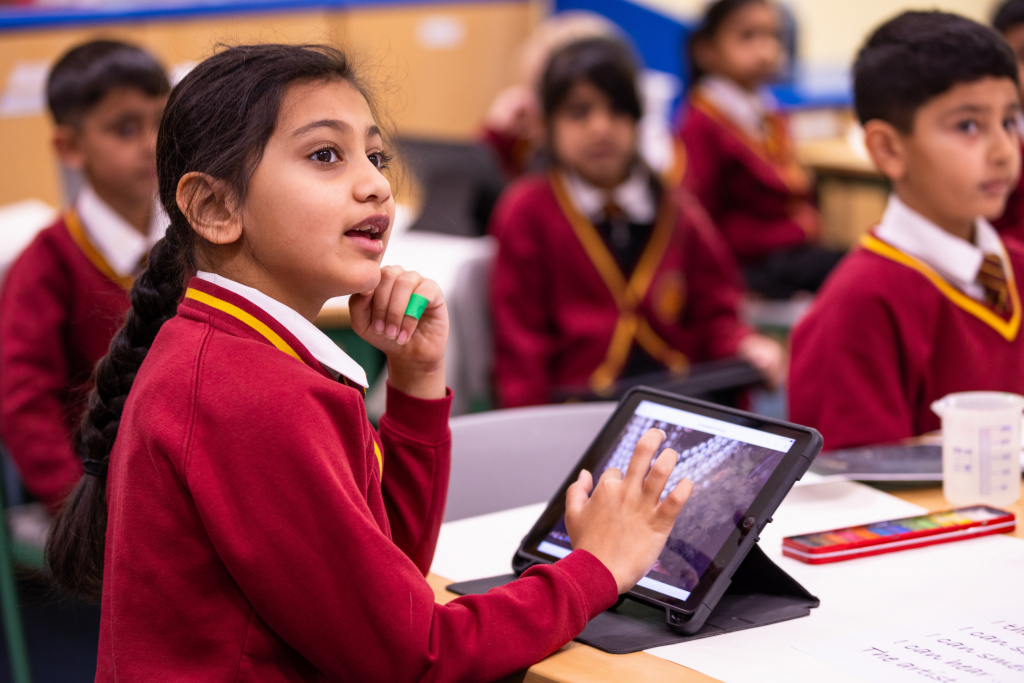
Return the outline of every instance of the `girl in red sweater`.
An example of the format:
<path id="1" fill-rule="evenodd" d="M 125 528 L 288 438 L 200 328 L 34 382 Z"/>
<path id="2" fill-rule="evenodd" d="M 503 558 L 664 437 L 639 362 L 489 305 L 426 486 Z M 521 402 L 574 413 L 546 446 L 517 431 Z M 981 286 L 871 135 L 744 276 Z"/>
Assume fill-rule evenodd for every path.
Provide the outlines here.
<path id="1" fill-rule="evenodd" d="M 689 40 L 690 92 L 679 133 L 686 150 L 684 185 L 696 195 L 736 256 L 750 289 L 770 298 L 786 298 L 799 291 L 815 291 L 842 255 L 815 244 L 820 231 L 820 216 L 813 205 L 810 180 L 795 158 L 786 122 L 765 86 L 776 77 L 784 61 L 780 11 L 770 0 L 718 0 L 711 4 Z"/>
<path id="2" fill-rule="evenodd" d="M 450 450 L 443 354 L 449 328 L 445 303 L 437 284 L 411 272 L 380 266 L 395 207 L 384 171 L 389 155 L 372 106 L 342 55 L 329 48 L 265 45 L 229 48 L 197 66 L 172 92 L 161 127 L 157 152 L 160 196 L 172 223 L 131 292 L 132 309 L 101 363 L 76 445 L 87 470 L 58 519 L 47 553 L 57 581 L 74 593 L 103 598 L 97 680 L 490 680 L 524 668 L 559 648 L 641 577 L 657 557 L 691 487 L 685 483 L 658 503 L 676 455 L 669 450 L 653 460 L 663 435 L 653 430 L 643 439 L 625 476 L 603 475 L 595 487 L 587 473 L 568 491 L 567 523 L 577 551 L 553 565 L 534 568 L 503 589 L 438 605 L 426 580 L 444 508 Z M 326 299 L 348 293 L 354 329 L 388 356 L 390 382 L 387 411 L 374 431 L 363 408 L 365 373 L 311 324 Z M 404 312 L 417 295 L 427 301 L 421 320 Z"/>

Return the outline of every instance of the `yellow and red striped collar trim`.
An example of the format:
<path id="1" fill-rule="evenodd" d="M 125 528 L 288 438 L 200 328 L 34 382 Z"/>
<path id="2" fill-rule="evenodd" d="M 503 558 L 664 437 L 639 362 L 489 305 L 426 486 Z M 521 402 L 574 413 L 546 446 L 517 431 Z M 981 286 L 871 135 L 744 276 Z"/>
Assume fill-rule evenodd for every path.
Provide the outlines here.
<path id="1" fill-rule="evenodd" d="M 258 333 L 278 349 L 301 362 L 306 363 L 296 350 L 280 335 L 269 326 L 248 312 L 233 304 L 201 290 L 190 287 L 185 291 L 185 297 L 199 302 L 224 313 L 238 320 Z M 375 440 L 373 446 L 381 475 L 383 468 L 383 455 Z M 342 374 L 339 379 L 347 386 L 360 390 L 365 394 L 366 389 L 351 382 Z"/>
<path id="2" fill-rule="evenodd" d="M 205 292 L 190 287 L 186 289 L 185 297 L 192 299 L 225 313 L 239 320 L 254 330 L 270 342 L 275 347 L 298 360 L 304 362 L 301 357 L 288 342 L 267 325 L 249 313 L 237 306 Z"/>
<path id="3" fill-rule="evenodd" d="M 134 276 L 122 276 L 116 273 L 106 260 L 89 239 L 78 215 L 73 209 L 69 209 L 63 216 L 64 222 L 72 239 L 89 261 L 106 277 L 126 290 L 130 290 L 134 282 Z"/>
<path id="4" fill-rule="evenodd" d="M 1012 266 L 1008 258 L 1004 258 L 1007 287 L 1013 312 L 1009 319 L 1002 318 L 986 305 L 968 296 L 951 285 L 934 270 L 923 262 L 901 251 L 871 234 L 865 234 L 861 240 L 861 246 L 871 252 L 888 259 L 906 266 L 924 275 L 936 288 L 956 305 L 988 325 L 1008 341 L 1014 341 L 1019 333 L 1021 318 L 1021 303 Z"/>

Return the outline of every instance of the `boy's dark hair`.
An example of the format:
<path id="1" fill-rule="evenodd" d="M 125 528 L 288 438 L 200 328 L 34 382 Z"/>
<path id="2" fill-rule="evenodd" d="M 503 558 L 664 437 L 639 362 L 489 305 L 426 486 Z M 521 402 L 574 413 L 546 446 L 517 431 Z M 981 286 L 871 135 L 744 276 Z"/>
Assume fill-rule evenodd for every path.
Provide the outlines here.
<path id="1" fill-rule="evenodd" d="M 203 247 L 177 202 L 177 185 L 186 172 L 201 172 L 225 183 L 241 201 L 277 122 L 280 107 L 286 88 L 295 82 L 346 81 L 365 95 L 366 91 L 356 79 L 344 54 L 330 47 L 263 44 L 228 48 L 199 64 L 171 91 L 158 134 L 156 154 L 160 200 L 172 221 L 164 237 L 151 249 L 147 268 L 135 282 L 130 294 L 131 306 L 124 324 L 112 341 L 107 355 L 97 363 L 94 385 L 74 443 L 77 454 L 83 459 L 87 473 L 74 488 L 54 523 L 46 548 L 47 562 L 59 586 L 81 597 L 98 598 L 101 592 L 107 515 L 106 472 L 127 396 L 138 371 L 161 326 L 174 316 L 187 279 L 196 269 L 196 250 Z M 373 102 L 367 98 L 372 113 L 376 114 Z"/>
<path id="2" fill-rule="evenodd" d="M 685 51 L 688 69 L 688 87 L 696 84 L 707 72 L 701 67 L 695 57 L 696 47 L 702 42 L 713 39 L 726 19 L 737 11 L 751 4 L 768 4 L 770 0 L 717 0 L 707 6 L 701 19 L 694 30 L 688 37 Z"/>
<path id="3" fill-rule="evenodd" d="M 992 19 L 992 26 L 999 32 L 1004 34 L 1013 27 L 1024 24 L 1024 0 L 1007 0 L 997 8 Z"/>
<path id="4" fill-rule="evenodd" d="M 914 117 L 919 107 L 958 84 L 973 82 L 986 77 L 1007 78 L 1017 84 L 1018 76 L 1016 60 L 1006 42 L 992 29 L 958 15 L 936 11 L 911 11 L 898 15 L 875 30 L 857 56 L 853 69 L 855 107 L 858 118 L 862 124 L 872 119 L 884 120 L 906 134 L 911 132 Z"/>
<path id="5" fill-rule="evenodd" d="M 164 69 L 153 56 L 141 48 L 124 42 L 109 40 L 96 40 L 76 46 L 60 57 L 49 73 L 46 90 L 49 109 L 56 123 L 60 125 L 75 125 L 112 90 L 119 88 L 136 89 L 152 97 L 168 94 L 170 85 Z"/>
<path id="6" fill-rule="evenodd" d="M 590 83 L 609 98 L 613 111 L 626 114 L 638 121 L 642 116 L 642 107 L 637 87 L 637 66 L 628 46 L 620 40 L 608 37 L 594 37 L 579 40 L 566 45 L 555 51 L 549 58 L 541 80 L 541 100 L 544 117 L 549 120 L 565 100 L 574 85 L 582 81 Z"/>

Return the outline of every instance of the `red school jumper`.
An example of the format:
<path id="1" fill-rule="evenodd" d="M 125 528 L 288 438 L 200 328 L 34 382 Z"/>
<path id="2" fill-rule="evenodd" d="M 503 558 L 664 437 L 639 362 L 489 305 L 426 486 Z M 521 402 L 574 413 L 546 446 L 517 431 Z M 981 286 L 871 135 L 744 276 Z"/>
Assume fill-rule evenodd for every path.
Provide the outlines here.
<path id="1" fill-rule="evenodd" d="M 127 290 L 132 280 L 118 277 L 87 238 L 77 214 L 73 210 L 39 233 L 8 271 L 0 300 L 0 435 L 16 464 L 26 487 L 54 511 L 82 475 L 82 465 L 72 450 L 71 435 L 83 412 L 94 365 L 105 353 L 129 306 Z"/>
<path id="2" fill-rule="evenodd" d="M 594 225 L 575 209 L 557 174 L 528 176 L 509 187 L 492 216 L 491 231 L 500 244 L 492 275 L 491 298 L 495 340 L 494 380 L 499 404 L 505 407 L 549 403 L 556 388 L 588 386 L 597 392 L 611 385 L 621 374 L 635 345 L 670 370 L 683 371 L 690 363 L 732 356 L 749 329 L 738 319 L 737 308 L 742 291 L 736 265 L 693 198 L 681 191 L 665 190 L 650 240 L 632 274 L 623 274 Z"/>
<path id="3" fill-rule="evenodd" d="M 953 392 L 980 390 L 1004 391 L 1024 394 L 1024 336 L 1021 332 L 1021 304 L 1014 273 L 1024 273 L 1024 245 L 1011 240 L 1003 241 L 1013 271 L 1007 273 L 1012 311 L 1002 316 L 956 289 L 928 266 L 869 233 L 831 275 L 806 316 L 793 331 L 789 386 L 789 419 L 820 430 L 826 450 L 870 444 L 891 442 L 940 429 L 940 418 L 930 410 L 931 402 Z"/>
<path id="4" fill-rule="evenodd" d="M 577 551 L 553 565 L 534 568 L 504 588 L 438 605 L 424 577 L 431 563 L 444 507 L 450 459 L 449 399 L 419 400 L 389 388 L 387 410 L 376 433 L 366 415 L 361 391 L 334 380 L 290 332 L 246 299 L 208 282 L 193 278 L 176 317 L 162 327 L 132 387 L 109 465 L 107 533 L 97 680 L 364 681 L 492 680 L 529 666 L 578 635 L 589 619 L 616 602 L 616 587 L 610 572 L 591 554 Z"/>
<path id="5" fill-rule="evenodd" d="M 686 154 L 683 185 L 695 195 L 719 229 L 741 265 L 761 259 L 774 251 L 802 244 L 817 235 L 820 218 L 811 201 L 811 186 L 806 173 L 795 160 L 783 116 L 771 112 L 766 116 L 767 133 L 765 141 L 754 140 L 733 123 L 706 98 L 695 92 L 690 98 L 679 132 Z"/>

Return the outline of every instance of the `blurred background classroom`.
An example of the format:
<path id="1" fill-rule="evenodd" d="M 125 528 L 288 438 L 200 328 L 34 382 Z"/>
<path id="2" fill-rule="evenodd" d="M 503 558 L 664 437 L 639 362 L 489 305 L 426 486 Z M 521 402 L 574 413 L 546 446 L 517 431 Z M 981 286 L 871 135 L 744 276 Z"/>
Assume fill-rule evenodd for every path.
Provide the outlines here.
<path id="1" fill-rule="evenodd" d="M 45 77 L 54 59 L 74 44 L 97 37 L 123 39 L 150 49 L 177 79 L 218 45 L 254 42 L 329 43 L 342 46 L 362 67 L 388 116 L 405 169 L 396 180 L 397 214 L 395 232 L 385 261 L 416 269 L 439 282 L 450 304 L 453 327 L 448 366 L 456 396 L 455 414 L 491 407 L 488 377 L 490 348 L 485 284 L 495 245 L 484 234 L 488 213 L 507 178 L 481 138 L 481 125 L 495 96 L 522 79 L 521 49 L 535 28 L 551 14 L 584 9 L 607 17 L 630 37 L 645 68 L 643 87 L 646 113 L 642 144 L 656 164 L 671 165 L 671 131 L 686 88 L 683 45 L 705 0 L 548 0 L 402 0 L 78 0 L 0 1 L 0 277 L 22 249 L 74 196 L 78 180 L 55 163 L 44 94 Z M 936 0 L 932 2 L 780 0 L 791 24 L 789 67 L 772 92 L 789 115 L 800 161 L 814 172 L 827 245 L 846 249 L 881 217 L 888 189 L 866 158 L 851 111 L 849 66 L 857 47 L 872 28 L 904 8 L 939 8 L 988 23 L 995 0 Z M 43 582 L 22 578 L 19 588 L 34 680 L 92 680 L 99 610 L 55 598 Z M 384 361 L 347 330 L 344 301 L 330 302 L 318 322 L 376 377 Z M 754 325 L 783 337 L 805 303 L 750 301 L 744 313 Z M 7 503 L 20 499 L 15 473 L 5 467 Z M 767 397 L 758 405 L 780 417 L 781 404 Z M 10 680 L 8 662 L 0 660 L 0 681 Z M 20 562 L 38 565 L 38 556 L 20 554 Z"/>

